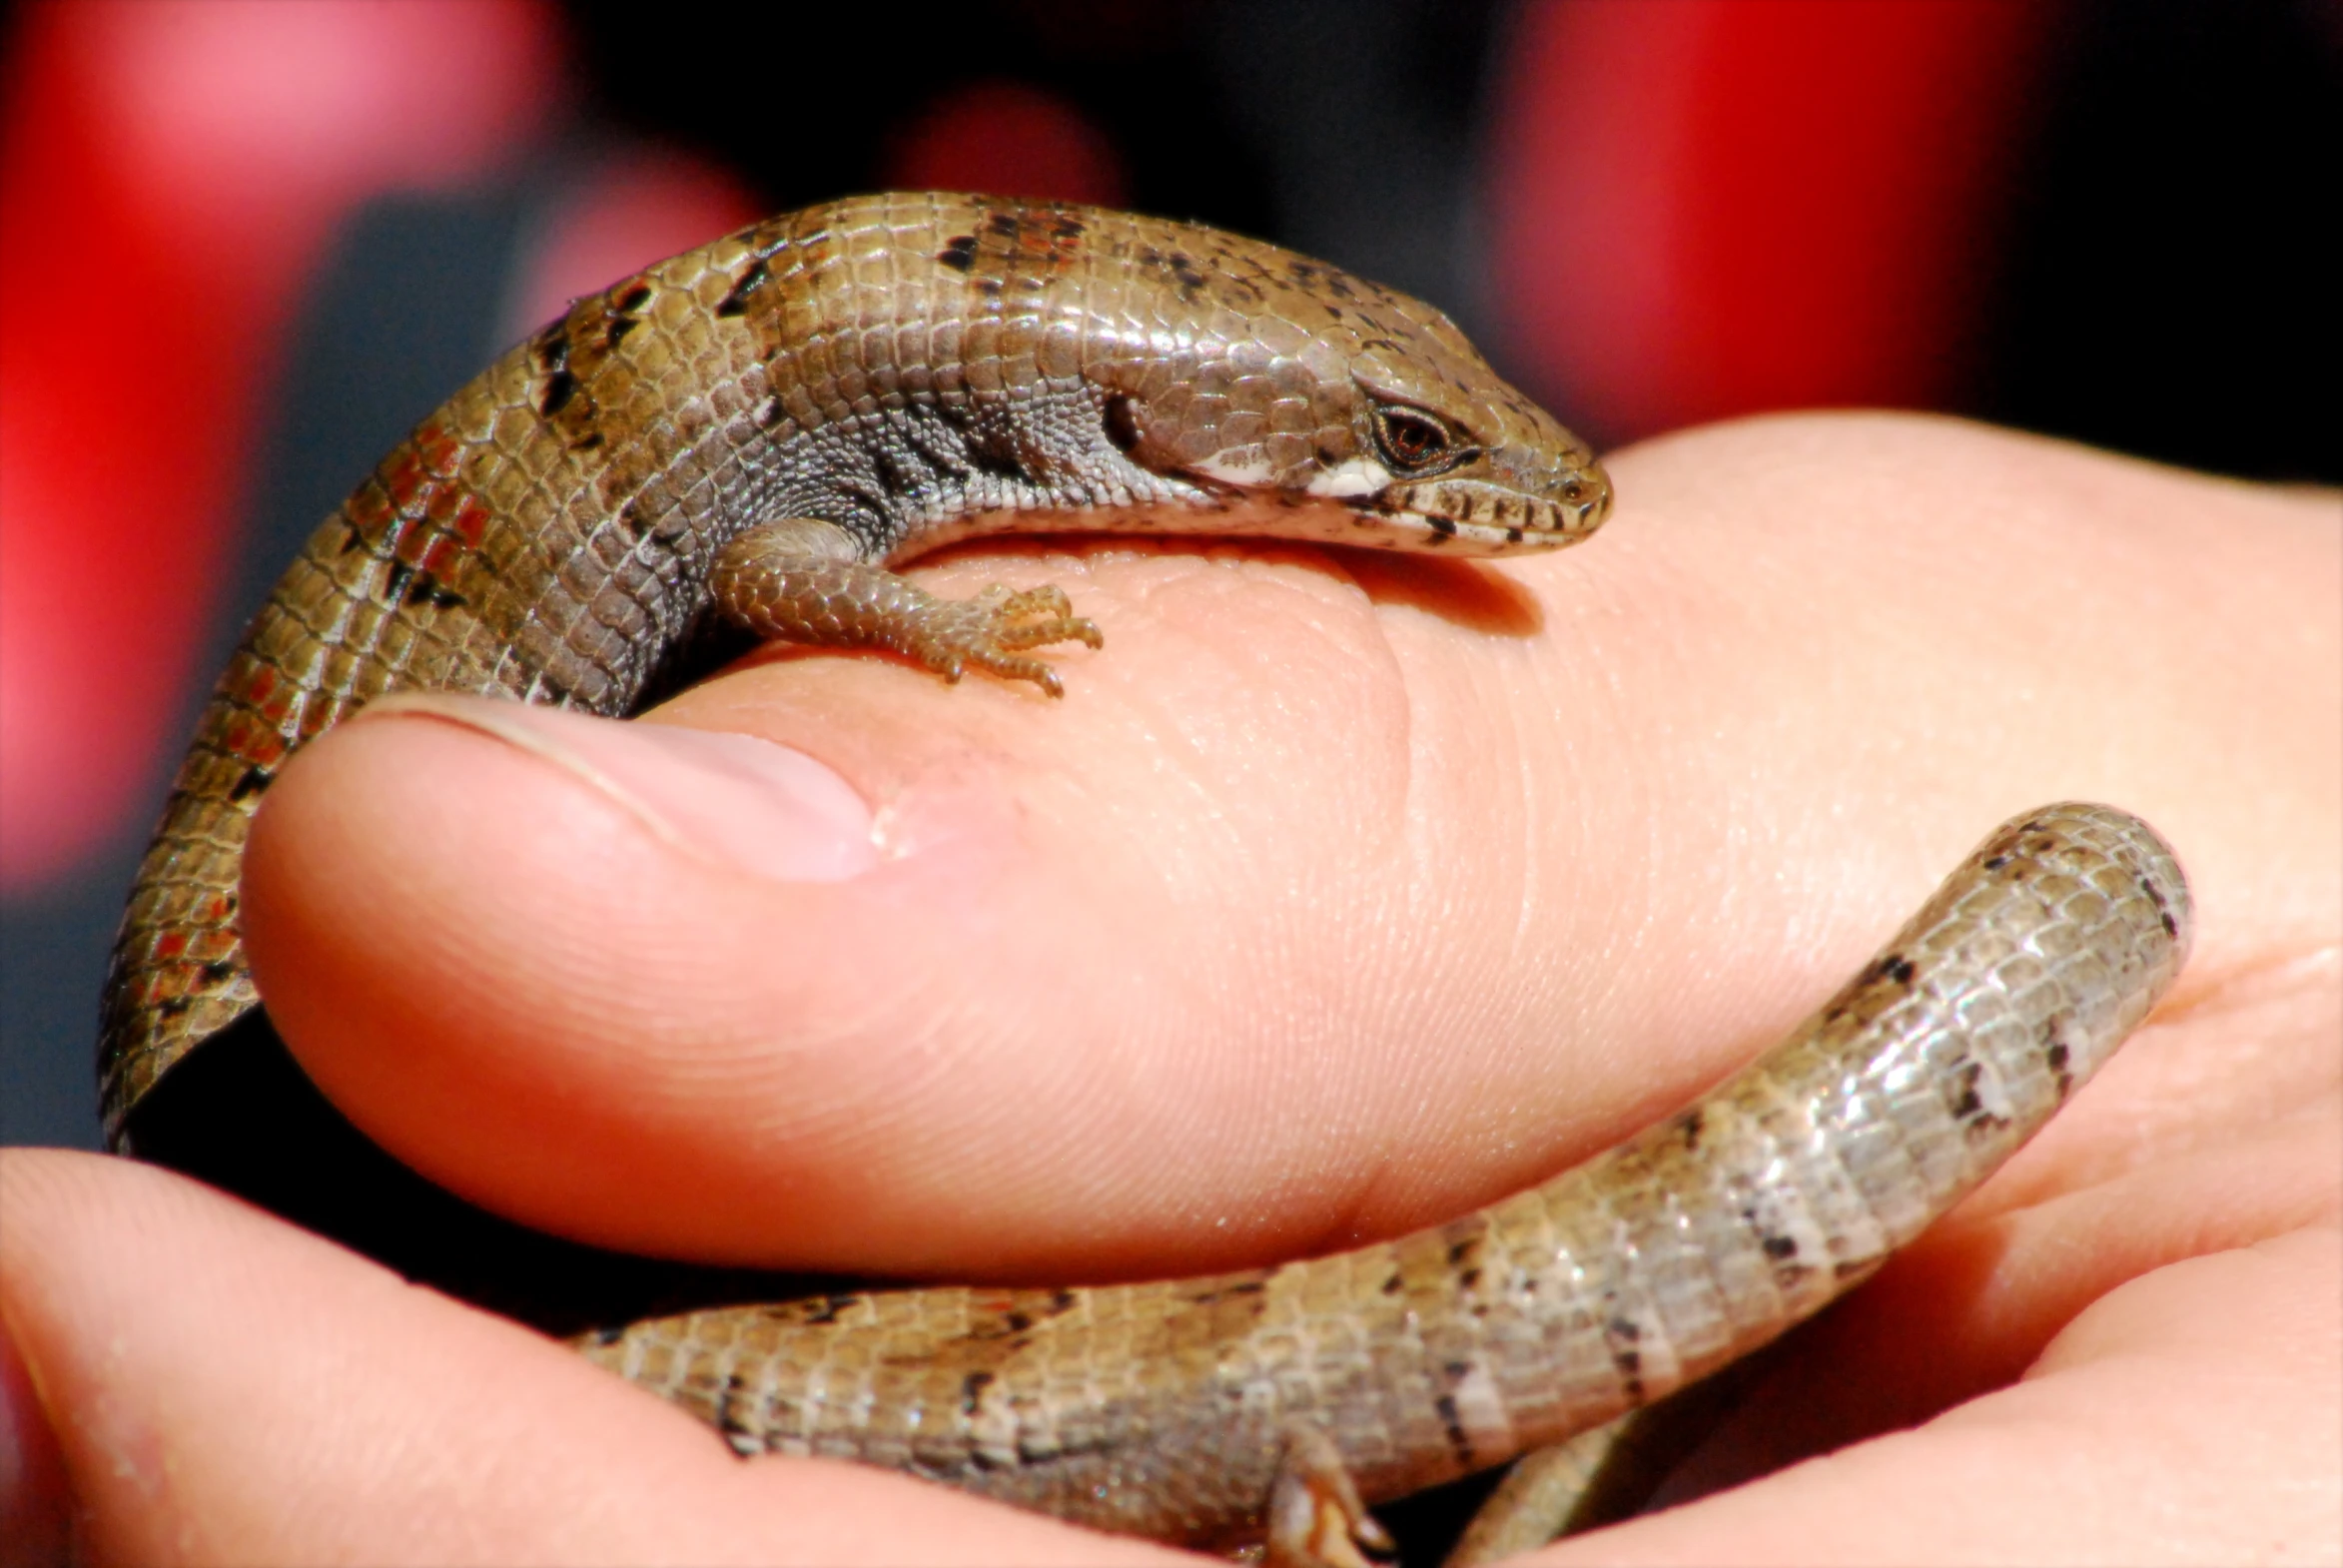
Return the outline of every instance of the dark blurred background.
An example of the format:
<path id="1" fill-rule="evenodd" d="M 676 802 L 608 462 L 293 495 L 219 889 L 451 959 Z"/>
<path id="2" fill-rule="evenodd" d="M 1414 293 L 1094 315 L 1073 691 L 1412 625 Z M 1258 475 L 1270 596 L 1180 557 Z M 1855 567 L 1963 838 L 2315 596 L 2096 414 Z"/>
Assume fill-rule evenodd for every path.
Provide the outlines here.
<path id="1" fill-rule="evenodd" d="M 1568 422 L 1608 444 L 1694 421 L 1799 405 L 1876 405 L 1949 410 L 2223 472 L 2284 480 L 2343 480 L 2336 319 L 2343 6 L 2306 0 L 1637 0 L 1504 4 L 1491 0 L 964 0 L 947 10 L 417 0 L 374 7 L 308 0 L 106 0 L 0 7 L 0 1142 L 95 1145 L 91 1068 L 97 990 L 119 905 L 204 684 L 296 543 L 402 430 L 491 356 L 580 293 L 767 212 L 874 187 L 948 187 L 1129 205 L 1266 236 L 1434 301 Z"/>

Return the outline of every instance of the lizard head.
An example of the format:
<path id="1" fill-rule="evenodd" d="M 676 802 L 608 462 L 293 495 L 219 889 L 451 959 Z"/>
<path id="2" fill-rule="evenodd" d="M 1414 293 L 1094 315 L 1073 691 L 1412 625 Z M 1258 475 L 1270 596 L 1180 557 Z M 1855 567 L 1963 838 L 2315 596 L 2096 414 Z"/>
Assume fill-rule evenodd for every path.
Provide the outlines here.
<path id="1" fill-rule="evenodd" d="M 1220 252 L 1188 279 L 1184 330 L 1169 343 L 1161 332 L 1124 338 L 1154 348 L 1123 362 L 1102 410 L 1106 434 L 1129 458 L 1163 476 L 1188 480 L 1210 498 L 1270 501 L 1243 530 L 1457 554 L 1512 553 L 1574 544 L 1597 528 L 1610 508 L 1610 481 L 1588 444 L 1498 376 L 1447 317 L 1416 300 L 1272 247 L 1215 235 Z"/>
<path id="2" fill-rule="evenodd" d="M 1445 542 L 1456 553 L 1563 547 L 1583 539 L 1604 521 L 1612 496 L 1608 476 L 1588 445 L 1537 404 L 1498 378 L 1445 319 L 1436 317 L 1430 343 L 1396 356 L 1378 343 L 1359 355 L 1352 365 L 1351 451 L 1330 465 L 1320 457 L 1301 487 L 1308 493 L 1338 498 L 1363 519 L 1427 536 L 1421 543 Z"/>

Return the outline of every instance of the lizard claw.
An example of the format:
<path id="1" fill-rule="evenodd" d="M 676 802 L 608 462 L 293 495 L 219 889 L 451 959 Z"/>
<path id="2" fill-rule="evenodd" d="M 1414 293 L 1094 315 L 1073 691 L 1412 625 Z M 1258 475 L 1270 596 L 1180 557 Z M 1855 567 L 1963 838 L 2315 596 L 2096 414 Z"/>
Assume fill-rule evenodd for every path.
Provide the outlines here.
<path id="1" fill-rule="evenodd" d="M 1071 603 L 1064 590 L 1052 584 L 1015 593 L 995 584 L 972 601 L 929 599 L 909 621 L 899 647 L 951 681 L 957 681 L 968 663 L 1005 678 L 1031 680 L 1052 697 L 1064 696 L 1063 680 L 1047 662 L 1024 655 L 1024 650 L 1059 642 L 1080 641 L 1093 648 L 1103 647 L 1103 636 L 1093 620 L 1073 615 Z"/>
<path id="2" fill-rule="evenodd" d="M 1264 1558 L 1267 1568 L 1377 1568 L 1368 1554 L 1385 1557 L 1396 1553 L 1396 1544 L 1364 1507 L 1337 1448 L 1320 1427 L 1296 1420 L 1286 1428 L 1286 1444 L 1271 1491 Z"/>

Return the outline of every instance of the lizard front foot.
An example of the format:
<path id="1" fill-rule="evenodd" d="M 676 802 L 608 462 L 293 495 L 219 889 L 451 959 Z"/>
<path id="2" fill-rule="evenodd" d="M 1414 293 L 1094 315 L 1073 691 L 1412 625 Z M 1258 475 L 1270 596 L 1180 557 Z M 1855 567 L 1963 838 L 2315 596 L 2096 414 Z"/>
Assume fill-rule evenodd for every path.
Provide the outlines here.
<path id="1" fill-rule="evenodd" d="M 1025 650 L 1075 640 L 1099 649 L 1104 638 L 1093 620 L 1074 615 L 1067 593 L 1054 585 L 1013 592 L 996 584 L 972 600 L 941 599 L 884 566 L 807 551 L 807 526 L 793 520 L 752 528 L 731 541 L 719 555 L 709 582 L 721 612 L 758 636 L 818 645 L 882 647 L 904 654 L 956 683 L 971 665 L 1006 678 L 1032 681 L 1053 697 L 1063 696 L 1063 682 L 1053 667 Z"/>

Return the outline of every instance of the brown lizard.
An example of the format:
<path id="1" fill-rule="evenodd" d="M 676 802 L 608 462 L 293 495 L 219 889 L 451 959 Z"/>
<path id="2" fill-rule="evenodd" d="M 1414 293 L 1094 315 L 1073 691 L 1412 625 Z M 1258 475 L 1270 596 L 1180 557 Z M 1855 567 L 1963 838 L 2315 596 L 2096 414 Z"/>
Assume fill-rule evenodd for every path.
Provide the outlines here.
<path id="1" fill-rule="evenodd" d="M 248 823 L 289 754 L 373 699 L 405 689 L 478 692 L 623 716 L 711 623 L 793 641 L 894 649 L 956 680 L 969 665 L 1061 692 L 1037 646 L 1101 637 L 1056 588 L 941 601 L 890 569 L 946 541 L 1011 529 L 1247 533 L 1464 555 L 1551 549 L 1585 538 L 1605 517 L 1610 485 L 1587 446 L 1495 374 L 1437 311 L 1318 262 L 1204 228 L 1090 209 L 921 193 L 848 200 L 773 219 L 620 280 L 503 357 L 423 421 L 319 529 L 247 633 L 206 710 L 125 916 L 106 996 L 100 1079 L 109 1138 L 172 1065 L 259 1005 L 237 933 L 237 887 Z M 1380 1536 L 1361 1505 L 1500 1461 L 1609 1419 L 1762 1344 L 1869 1272 L 2013 1151 L 2141 1018 L 2186 953 L 2188 895 L 2170 854 L 2143 824 L 2100 807 L 2051 807 L 2001 829 L 1871 966 L 1792 1040 L 1683 1116 L 1526 1194 L 1426 1232 L 1331 1257 L 1195 1281 L 1069 1290 L 927 1289 L 720 1309 L 585 1336 L 588 1356 L 704 1415 L 739 1452 L 823 1452 L 893 1466 L 1109 1528 L 1212 1545 L 1261 1538 L 1285 1561 L 1350 1561 Z"/>

